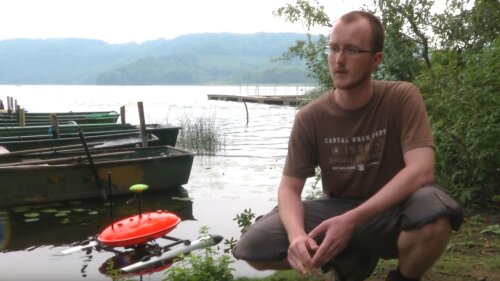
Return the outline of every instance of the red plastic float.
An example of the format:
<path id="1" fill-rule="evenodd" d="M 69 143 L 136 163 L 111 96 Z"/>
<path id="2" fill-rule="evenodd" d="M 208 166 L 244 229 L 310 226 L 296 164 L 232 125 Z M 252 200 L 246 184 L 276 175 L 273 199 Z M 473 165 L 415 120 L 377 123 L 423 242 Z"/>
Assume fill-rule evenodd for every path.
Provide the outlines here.
<path id="1" fill-rule="evenodd" d="M 159 210 L 155 212 L 150 212 L 132 216 L 116 222 L 104 229 L 98 237 L 98 241 L 105 245 L 113 247 L 127 247 L 146 243 L 151 240 L 159 238 L 165 235 L 174 229 L 180 221 L 179 217 L 173 213 L 167 211 Z"/>

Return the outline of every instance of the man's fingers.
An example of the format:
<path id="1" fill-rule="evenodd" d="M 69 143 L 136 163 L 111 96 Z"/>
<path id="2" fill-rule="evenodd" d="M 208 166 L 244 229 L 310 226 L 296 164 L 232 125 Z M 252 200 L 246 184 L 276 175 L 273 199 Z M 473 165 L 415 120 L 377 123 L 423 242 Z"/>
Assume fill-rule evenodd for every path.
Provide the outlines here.
<path id="1" fill-rule="evenodd" d="M 309 251 L 311 255 L 315 255 L 314 254 L 318 249 L 319 247 L 315 240 L 310 238 L 307 242 L 308 244 Z"/>
<path id="2" fill-rule="evenodd" d="M 334 245 L 330 245 L 322 244 L 318 249 L 315 255 L 313 256 L 312 261 L 313 264 L 318 267 L 322 266 L 329 261 L 336 255 L 338 254 L 337 249 Z"/>
<path id="3" fill-rule="evenodd" d="M 293 268 L 299 272 L 303 274 L 305 274 L 305 268 L 303 266 L 298 260 L 292 259 L 289 258 L 289 262 L 292 267 Z"/>

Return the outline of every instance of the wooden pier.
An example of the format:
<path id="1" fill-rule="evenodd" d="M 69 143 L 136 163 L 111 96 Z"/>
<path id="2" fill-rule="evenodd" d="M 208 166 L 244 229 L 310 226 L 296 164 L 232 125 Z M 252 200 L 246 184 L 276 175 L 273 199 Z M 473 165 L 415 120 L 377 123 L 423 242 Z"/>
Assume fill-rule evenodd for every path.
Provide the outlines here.
<path id="1" fill-rule="evenodd" d="M 231 95 L 223 95 L 209 94 L 208 97 L 209 100 L 216 100 L 229 101 L 242 102 L 259 103 L 276 105 L 280 105 L 295 106 L 303 103 L 307 103 L 308 99 L 301 95 L 265 95 L 253 96 Z"/>

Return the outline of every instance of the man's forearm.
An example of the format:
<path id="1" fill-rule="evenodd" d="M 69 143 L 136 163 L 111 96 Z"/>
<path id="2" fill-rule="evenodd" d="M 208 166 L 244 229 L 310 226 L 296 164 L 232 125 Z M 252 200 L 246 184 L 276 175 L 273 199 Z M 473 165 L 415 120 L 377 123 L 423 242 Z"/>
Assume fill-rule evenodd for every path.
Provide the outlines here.
<path id="1" fill-rule="evenodd" d="M 433 182 L 434 178 L 433 172 L 434 160 L 433 150 L 430 148 L 417 149 L 405 157 L 409 158 L 407 166 L 404 168 L 378 192 L 358 207 L 345 214 L 349 216 L 358 224 L 363 223 L 380 214 L 401 202 L 422 186 L 429 183 Z"/>
<path id="2" fill-rule="evenodd" d="M 289 241 L 292 241 L 296 237 L 307 235 L 304 229 L 304 210 L 301 198 L 301 193 L 303 186 L 303 181 L 301 187 L 301 180 L 285 177 L 283 177 L 278 190 L 278 205 L 280 218 L 287 232 Z"/>

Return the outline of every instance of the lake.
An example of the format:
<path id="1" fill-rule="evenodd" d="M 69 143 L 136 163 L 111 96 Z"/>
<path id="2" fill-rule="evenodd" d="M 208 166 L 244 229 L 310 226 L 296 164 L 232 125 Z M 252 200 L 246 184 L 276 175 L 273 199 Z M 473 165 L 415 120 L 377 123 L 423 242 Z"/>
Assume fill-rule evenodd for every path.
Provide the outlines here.
<path id="1" fill-rule="evenodd" d="M 234 218 L 246 209 L 250 209 L 258 215 L 267 212 L 276 205 L 277 189 L 285 159 L 288 139 L 296 111 L 295 107 L 247 103 L 248 115 L 244 103 L 208 100 L 207 94 L 248 95 L 263 95 L 302 94 L 308 89 L 304 86 L 75 86 L 0 86 L 0 97 L 5 103 L 7 95 L 13 97 L 20 106 L 32 112 L 119 110 L 121 106 L 125 106 L 127 123 L 139 124 L 137 102 L 143 102 L 146 122 L 179 125 L 183 118 L 209 117 L 214 119 L 217 127 L 224 140 L 224 148 L 212 157 L 196 155 L 189 181 L 182 189 L 163 193 L 145 194 L 143 208 L 149 210 L 166 209 L 177 213 L 183 220 L 169 235 L 184 239 L 197 239 L 201 227 L 207 226 L 210 233 L 222 235 L 226 239 L 239 239 L 240 230 Z M 25 206 L 21 208 L 0 209 L 0 281 L 37 280 L 112 280 L 105 273 L 101 273 L 103 264 L 115 255 L 109 252 L 76 253 L 68 256 L 60 256 L 59 252 L 100 232 L 110 221 L 108 208 L 101 199 L 67 202 L 46 206 Z M 137 211 L 136 205 L 126 203 L 127 198 L 115 198 L 115 217 L 124 217 Z M 273 273 L 255 271 L 240 260 L 232 264 L 235 276 L 261 276 Z M 162 280 L 163 272 L 134 277 L 134 280 Z M 31 211 L 41 213 L 38 221 L 29 222 L 24 214 Z M 66 210 L 70 215 L 58 217 L 51 213 L 53 209 Z M 307 184 L 306 189 L 312 187 L 312 178 Z"/>

